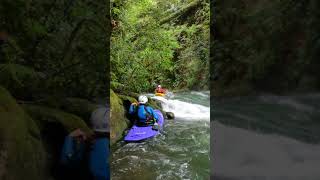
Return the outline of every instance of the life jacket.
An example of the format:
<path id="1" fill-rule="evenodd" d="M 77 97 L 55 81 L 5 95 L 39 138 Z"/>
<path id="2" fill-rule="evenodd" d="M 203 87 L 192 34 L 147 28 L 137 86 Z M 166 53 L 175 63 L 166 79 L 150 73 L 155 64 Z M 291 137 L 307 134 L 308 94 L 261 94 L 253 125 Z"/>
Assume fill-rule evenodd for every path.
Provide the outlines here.
<path id="1" fill-rule="evenodd" d="M 97 179 L 105 180 L 110 179 L 110 174 L 109 155 L 109 148 L 110 142 L 109 144 L 109 139 L 105 137 L 100 137 L 102 138 L 97 138 L 92 146 L 92 148 L 89 155 L 89 167 L 91 174 L 95 177 L 93 178 L 99 180 Z"/>
<path id="2" fill-rule="evenodd" d="M 154 91 L 156 91 L 156 93 L 165 93 L 166 91 L 166 90 L 162 88 L 158 88 Z"/>
<path id="3" fill-rule="evenodd" d="M 66 136 L 61 155 L 61 161 L 62 165 L 65 165 L 61 169 L 61 175 L 62 179 L 75 179 L 73 178 L 82 179 L 104 179 L 102 180 L 110 179 L 110 169 L 108 161 L 109 159 L 109 140 L 106 136 L 97 137 L 92 143 L 81 142 L 77 142 L 74 137 Z"/>
<path id="4" fill-rule="evenodd" d="M 154 123 L 155 121 L 155 119 L 151 113 L 149 112 L 148 111 L 145 105 L 142 105 L 144 109 L 145 117 L 145 118 L 139 116 L 139 106 L 140 108 L 139 104 L 136 108 L 136 119 L 138 120 L 138 124 L 143 125 L 149 125 Z"/>

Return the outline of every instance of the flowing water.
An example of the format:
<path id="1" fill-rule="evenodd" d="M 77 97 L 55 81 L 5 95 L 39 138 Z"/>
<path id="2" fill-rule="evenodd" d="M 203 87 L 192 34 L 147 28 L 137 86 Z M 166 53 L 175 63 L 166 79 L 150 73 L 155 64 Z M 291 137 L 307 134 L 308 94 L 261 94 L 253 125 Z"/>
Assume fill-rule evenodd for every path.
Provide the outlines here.
<path id="1" fill-rule="evenodd" d="M 151 97 L 161 102 L 164 110 L 175 114 L 175 120 L 166 120 L 164 126 L 163 132 L 159 135 L 153 138 L 140 143 L 131 143 L 119 142 L 113 150 L 111 159 L 112 179 L 158 179 L 156 180 L 185 179 L 195 180 L 209 179 L 210 173 L 210 148 L 210 111 L 209 92 L 185 92 L 172 95 L 169 100 L 162 97 Z"/>
<path id="2" fill-rule="evenodd" d="M 213 179 L 220 180 L 245 180 L 249 179 L 262 180 L 272 179 L 277 180 L 306 179 L 315 180 L 320 179 L 320 173 L 319 169 L 320 161 L 320 94 L 310 94 L 308 95 L 274 96 L 268 95 L 264 96 L 215 99 L 213 103 L 214 107 L 213 112 L 214 120 L 211 124 L 212 135 L 211 140 L 212 156 L 213 158 L 211 171 L 213 175 Z"/>

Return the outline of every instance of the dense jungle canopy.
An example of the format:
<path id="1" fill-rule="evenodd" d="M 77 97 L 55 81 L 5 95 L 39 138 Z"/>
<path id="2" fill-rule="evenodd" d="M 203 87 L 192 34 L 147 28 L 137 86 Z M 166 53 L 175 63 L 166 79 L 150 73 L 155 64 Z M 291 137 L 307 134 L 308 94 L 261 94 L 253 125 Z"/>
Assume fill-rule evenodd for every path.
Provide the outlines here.
<path id="1" fill-rule="evenodd" d="M 211 17 L 212 21 L 211 26 L 212 35 L 211 44 L 211 70 L 212 78 L 211 89 L 214 95 L 218 96 L 225 95 L 246 95 L 258 92 L 264 92 L 281 93 L 318 91 L 320 88 L 320 63 L 319 59 L 320 45 L 320 2 L 316 0 L 294 1 L 296 0 L 274 0 L 266 1 L 260 0 L 256 1 L 242 0 L 225 0 L 223 1 L 212 1 L 211 6 L 212 12 Z"/>
<path id="2" fill-rule="evenodd" d="M 111 88 L 117 92 L 127 91 L 140 92 L 152 91 L 156 84 L 161 84 L 170 89 L 207 89 L 209 80 L 209 28 L 210 22 L 209 18 L 210 10 L 209 1 L 203 0 L 172 0 L 168 1 L 158 0 L 129 0 L 125 1 L 117 0 L 113 0 L 111 12 L 113 28 L 111 40 Z"/>

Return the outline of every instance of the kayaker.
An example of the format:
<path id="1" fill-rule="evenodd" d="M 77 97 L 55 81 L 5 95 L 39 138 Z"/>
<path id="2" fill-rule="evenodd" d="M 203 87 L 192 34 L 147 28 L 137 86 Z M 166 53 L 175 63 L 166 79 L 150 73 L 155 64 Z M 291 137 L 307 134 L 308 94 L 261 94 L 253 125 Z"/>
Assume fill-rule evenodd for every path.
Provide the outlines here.
<path id="1" fill-rule="evenodd" d="M 152 125 L 153 127 L 153 129 L 158 130 L 159 126 L 157 122 L 158 122 L 159 119 L 158 116 L 154 111 L 152 107 L 146 105 L 147 101 L 148 103 L 148 99 L 146 96 L 142 95 L 140 97 L 139 95 L 138 102 L 140 103 L 132 103 L 129 109 L 129 114 L 134 115 L 136 115 L 137 123 L 138 126 L 147 126 Z"/>
<path id="2" fill-rule="evenodd" d="M 79 129 L 76 130 L 70 133 L 65 139 L 62 152 L 61 161 L 64 166 L 64 170 L 69 177 L 73 179 L 80 174 L 84 174 L 88 176 L 87 178 L 82 177 L 79 179 L 106 180 L 110 180 L 109 159 L 109 141 L 110 137 L 109 120 L 109 106 L 103 106 L 96 109 L 91 115 L 91 123 L 94 134 L 89 136 Z M 85 173 L 82 171 L 88 171 L 89 173 Z M 70 172 L 75 172 L 73 173 L 70 176 Z M 83 168 L 83 163 L 85 165 Z M 82 167 L 78 167 L 82 165 Z"/>
<path id="3" fill-rule="evenodd" d="M 161 93 L 163 94 L 167 91 L 165 89 L 160 86 L 162 85 L 158 85 L 155 91 L 155 93 Z"/>

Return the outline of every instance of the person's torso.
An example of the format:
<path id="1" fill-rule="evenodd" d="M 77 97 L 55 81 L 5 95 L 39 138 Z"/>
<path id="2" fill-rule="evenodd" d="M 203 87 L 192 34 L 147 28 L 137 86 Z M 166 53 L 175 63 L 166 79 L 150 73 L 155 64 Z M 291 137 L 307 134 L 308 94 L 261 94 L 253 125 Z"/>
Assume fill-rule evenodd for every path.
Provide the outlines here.
<path id="1" fill-rule="evenodd" d="M 100 139 L 96 139 L 95 142 L 92 147 L 91 152 L 90 150 L 89 167 L 91 172 L 95 178 L 95 180 L 105 180 L 110 179 L 109 159 L 109 140 L 106 138 L 98 138 Z"/>
<path id="2" fill-rule="evenodd" d="M 164 93 L 166 91 L 162 88 L 157 88 L 156 91 L 158 93 Z"/>
<path id="3" fill-rule="evenodd" d="M 149 118 L 150 118 L 152 112 L 151 112 L 150 108 L 147 107 L 143 105 L 139 105 L 137 111 L 137 115 L 140 121 L 140 122 L 144 122 Z"/>

